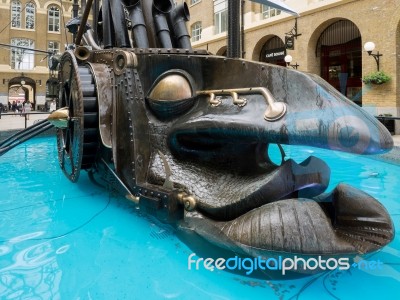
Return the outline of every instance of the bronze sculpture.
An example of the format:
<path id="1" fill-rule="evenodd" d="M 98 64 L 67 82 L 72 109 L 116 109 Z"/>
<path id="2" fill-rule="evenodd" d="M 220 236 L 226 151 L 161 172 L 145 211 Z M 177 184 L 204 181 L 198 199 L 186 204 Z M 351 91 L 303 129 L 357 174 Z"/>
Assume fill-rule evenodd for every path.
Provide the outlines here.
<path id="1" fill-rule="evenodd" d="M 70 29 L 77 31 L 77 48 L 64 53 L 59 61 L 60 109 L 49 117 L 49 121 L 56 126 L 60 167 L 70 180 L 77 182 L 81 170 L 87 170 L 93 180 L 120 191 L 129 199 L 137 203 L 141 210 L 165 222 L 191 230 L 218 246 L 249 256 L 267 256 L 279 253 L 306 255 L 349 255 L 379 250 L 393 239 L 394 229 L 390 217 L 384 207 L 373 197 L 342 183 L 329 194 L 323 194 L 329 183 L 330 170 L 322 160 L 312 156 L 300 164 L 286 159 L 281 147 L 282 161 L 278 166 L 269 159 L 267 149 L 273 144 L 307 145 L 362 154 L 382 153 L 391 149 L 393 144 L 390 134 L 379 122 L 343 96 L 318 76 L 267 64 L 239 59 L 215 56 L 200 50 L 192 50 L 185 24 L 189 14 L 186 4 L 174 8 L 170 0 L 141 1 L 137 0 L 103 0 L 99 21 L 98 36 L 93 36 L 85 21 L 90 10 Z M 48 129 L 49 124 L 45 122 L 36 126 L 36 131 Z M 28 138 L 33 134 L 29 133 L 21 136 Z M 3 147 L 13 145 L 8 141 Z"/>

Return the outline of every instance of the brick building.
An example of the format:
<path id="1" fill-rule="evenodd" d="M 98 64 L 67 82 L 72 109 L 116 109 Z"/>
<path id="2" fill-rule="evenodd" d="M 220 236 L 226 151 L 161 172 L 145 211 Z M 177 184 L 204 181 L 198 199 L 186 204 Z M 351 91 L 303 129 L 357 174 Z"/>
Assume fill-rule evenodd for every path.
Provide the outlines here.
<path id="1" fill-rule="evenodd" d="M 298 18 L 272 8 L 247 0 L 242 2 L 242 17 L 244 21 L 243 29 L 242 58 L 266 62 L 285 66 L 284 56 L 289 55 L 293 58 L 292 65 L 298 65 L 298 70 L 315 73 L 321 76 L 349 98 L 374 115 L 385 114 L 400 116 L 400 79 L 397 75 L 400 63 L 400 1 L 394 0 L 287 0 L 283 2 L 301 14 Z M 191 19 L 188 25 L 190 30 L 194 47 L 198 49 L 206 49 L 212 53 L 220 55 L 226 55 L 227 7 L 227 0 L 185 0 L 191 12 Z M 388 83 L 378 85 L 364 84 L 361 79 L 366 75 L 377 70 L 377 64 L 373 56 L 369 56 L 363 47 L 366 42 L 372 42 L 377 46 L 371 54 L 382 54 L 379 58 L 379 69 L 392 77 Z M 396 121 L 396 133 L 400 134 L 400 121 Z M 287 38 L 290 44 L 286 45 Z"/>
<path id="2" fill-rule="evenodd" d="M 65 31 L 64 24 L 72 17 L 72 7 L 73 1 L 50 0 L 0 0 L 0 43 L 47 51 L 51 51 L 60 52 L 64 51 L 65 44 L 71 43 L 71 34 Z M 46 53 L 36 52 L 22 49 L 12 48 L 0 45 L 0 102 L 6 104 L 10 101 L 20 101 L 29 100 L 35 109 L 43 108 L 46 101 L 46 81 L 53 76 L 49 73 L 48 62 L 48 57 Z"/>

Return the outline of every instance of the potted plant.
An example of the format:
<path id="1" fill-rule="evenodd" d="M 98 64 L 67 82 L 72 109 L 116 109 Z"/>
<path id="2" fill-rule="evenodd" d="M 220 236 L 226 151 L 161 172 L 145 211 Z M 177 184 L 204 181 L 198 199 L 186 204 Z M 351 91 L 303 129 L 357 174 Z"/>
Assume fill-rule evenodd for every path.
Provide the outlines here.
<path id="1" fill-rule="evenodd" d="M 369 74 L 363 77 L 362 81 L 366 84 L 375 84 L 379 85 L 387 82 L 391 80 L 391 77 L 382 71 L 378 71 Z"/>

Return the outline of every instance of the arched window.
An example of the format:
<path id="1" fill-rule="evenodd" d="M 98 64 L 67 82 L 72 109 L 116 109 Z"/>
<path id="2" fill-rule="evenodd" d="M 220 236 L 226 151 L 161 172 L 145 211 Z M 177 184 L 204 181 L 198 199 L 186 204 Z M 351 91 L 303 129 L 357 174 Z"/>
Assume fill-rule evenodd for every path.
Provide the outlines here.
<path id="1" fill-rule="evenodd" d="M 48 31 L 51 32 L 60 32 L 60 9 L 56 6 L 50 6 L 48 10 Z"/>
<path id="2" fill-rule="evenodd" d="M 18 70 L 32 70 L 34 67 L 34 52 L 26 49 L 16 48 L 11 48 L 11 68 Z M 29 39 L 19 38 L 11 39 L 11 45 L 32 49 L 34 49 L 34 41 Z"/>
<path id="3" fill-rule="evenodd" d="M 193 42 L 198 41 L 201 39 L 202 25 L 202 23 L 200 22 L 196 22 L 191 26 L 191 30 L 192 40 Z"/>
<path id="4" fill-rule="evenodd" d="M 31 2 L 26 4 L 25 13 L 25 23 L 26 29 L 34 29 L 35 27 L 35 7 L 34 3 Z"/>
<path id="5" fill-rule="evenodd" d="M 12 1 L 11 4 L 11 27 L 14 28 L 21 28 L 21 3 L 18 1 Z"/>

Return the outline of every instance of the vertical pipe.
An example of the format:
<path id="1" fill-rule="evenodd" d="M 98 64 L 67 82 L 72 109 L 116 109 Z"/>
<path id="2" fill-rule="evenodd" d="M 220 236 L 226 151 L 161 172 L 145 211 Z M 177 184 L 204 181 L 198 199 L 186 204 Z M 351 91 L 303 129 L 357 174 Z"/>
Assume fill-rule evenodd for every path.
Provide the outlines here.
<path id="1" fill-rule="evenodd" d="M 95 42 L 98 43 L 98 32 L 97 28 L 98 24 L 99 8 L 99 0 L 95 0 L 94 2 L 93 0 L 92 13 L 92 17 L 93 23 L 92 21 L 93 37 Z"/>
<path id="2" fill-rule="evenodd" d="M 102 15 L 102 39 L 104 47 L 104 49 L 108 49 L 113 47 L 113 33 L 112 35 L 113 30 L 112 26 L 113 26 L 111 18 L 110 9 L 110 5 L 109 0 L 102 0 L 102 9 L 101 7 Z"/>
<path id="3" fill-rule="evenodd" d="M 153 16 L 156 34 L 160 47 L 165 48 L 171 48 L 173 47 L 171 38 L 170 31 L 167 19 L 167 15 L 169 14 L 172 9 L 172 4 L 170 0 L 153 0 Z"/>
<path id="4" fill-rule="evenodd" d="M 187 49 L 192 50 L 190 39 L 190 36 L 187 30 L 186 22 L 190 20 L 190 15 L 188 7 L 185 2 L 175 7 L 169 14 L 169 18 L 168 19 L 170 28 L 172 28 L 174 35 L 174 39 L 175 47 Z"/>
<path id="5" fill-rule="evenodd" d="M 147 35 L 146 23 L 144 18 L 144 14 L 139 0 L 124 0 L 124 3 L 129 13 L 129 17 L 131 21 L 132 31 L 132 38 L 135 43 L 135 47 L 142 48 L 149 48 L 149 43 Z"/>
<path id="6" fill-rule="evenodd" d="M 240 58 L 240 2 L 237 0 L 228 0 L 228 42 L 227 57 L 232 58 Z"/>
<path id="7" fill-rule="evenodd" d="M 113 31 L 115 44 L 112 46 L 123 48 L 130 48 L 131 46 L 128 32 L 126 24 L 126 19 L 121 0 L 110 0 L 111 19 L 113 24 L 114 32 Z"/>
<path id="8" fill-rule="evenodd" d="M 245 45 L 244 41 L 245 41 L 244 22 L 244 11 L 245 1 L 243 0 L 241 2 L 241 43 L 242 53 L 241 57 L 244 58 L 245 56 Z"/>
<path id="9" fill-rule="evenodd" d="M 153 10 L 153 1 L 151 0 L 140 0 L 141 9 L 142 9 L 146 25 L 147 35 L 150 49 L 151 48 L 156 48 L 157 46 L 156 32 L 154 22 L 152 10 Z"/>
<path id="10" fill-rule="evenodd" d="M 79 5 L 78 0 L 74 0 L 72 7 L 72 17 L 74 18 L 78 17 Z"/>
<path id="11" fill-rule="evenodd" d="M 73 18 L 77 18 L 78 16 L 79 7 L 78 0 L 74 0 L 72 7 L 72 16 Z M 73 40 L 74 42 L 76 38 L 76 34 L 73 34 Z"/>

